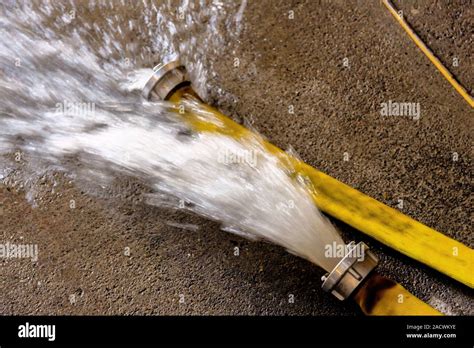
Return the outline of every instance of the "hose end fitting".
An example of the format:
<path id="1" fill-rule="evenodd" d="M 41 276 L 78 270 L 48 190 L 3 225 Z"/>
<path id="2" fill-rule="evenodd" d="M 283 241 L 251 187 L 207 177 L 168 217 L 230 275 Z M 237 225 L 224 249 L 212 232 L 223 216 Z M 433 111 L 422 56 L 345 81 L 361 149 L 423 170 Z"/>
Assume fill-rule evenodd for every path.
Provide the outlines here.
<path id="1" fill-rule="evenodd" d="M 153 68 L 154 72 L 143 88 L 142 93 L 143 97 L 148 100 L 158 101 L 161 100 L 167 100 L 172 93 L 177 89 L 186 85 L 192 84 L 188 78 L 186 70 L 179 60 L 174 60 L 167 63 L 158 65 Z"/>
<path id="2" fill-rule="evenodd" d="M 361 242 L 356 245 L 355 242 L 350 242 L 346 247 L 347 253 L 331 272 L 322 277 L 323 282 L 322 287 L 325 292 L 330 292 L 338 299 L 342 301 L 348 298 L 376 266 L 379 263 L 377 257 L 370 251 L 365 243 Z"/>

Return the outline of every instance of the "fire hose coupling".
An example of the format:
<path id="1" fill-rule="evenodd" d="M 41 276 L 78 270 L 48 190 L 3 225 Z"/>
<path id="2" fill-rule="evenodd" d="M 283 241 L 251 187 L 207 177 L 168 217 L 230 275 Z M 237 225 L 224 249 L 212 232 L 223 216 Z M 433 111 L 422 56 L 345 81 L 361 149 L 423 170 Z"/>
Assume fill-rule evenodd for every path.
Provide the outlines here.
<path id="1" fill-rule="evenodd" d="M 167 63 L 158 65 L 153 68 L 153 73 L 143 89 L 142 94 L 145 99 L 158 101 L 159 100 L 167 100 L 172 93 L 179 88 L 192 83 L 189 81 L 186 70 L 179 60 L 174 60 Z"/>
<path id="2" fill-rule="evenodd" d="M 377 257 L 370 251 L 365 243 L 361 242 L 356 245 L 355 242 L 351 242 L 346 247 L 347 253 L 331 272 L 322 277 L 323 284 L 322 285 L 323 290 L 327 292 L 331 292 L 335 297 L 342 301 L 348 298 L 353 292 L 364 280 L 375 267 L 378 263 Z"/>

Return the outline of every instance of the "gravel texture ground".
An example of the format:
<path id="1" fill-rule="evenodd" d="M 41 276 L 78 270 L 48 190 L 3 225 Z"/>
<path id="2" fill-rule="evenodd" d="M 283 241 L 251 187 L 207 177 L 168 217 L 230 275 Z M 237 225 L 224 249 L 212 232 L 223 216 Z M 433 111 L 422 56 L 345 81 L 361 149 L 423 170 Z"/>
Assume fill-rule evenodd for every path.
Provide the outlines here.
<path id="1" fill-rule="evenodd" d="M 471 211 L 472 110 L 420 51 L 379 1 L 249 1 L 244 14 L 244 28 L 238 42 L 209 57 L 217 74 L 210 83 L 226 91 L 227 98 L 211 91 L 208 101 L 225 113 L 252 126 L 272 142 L 285 149 L 292 147 L 304 161 L 394 208 L 403 200 L 402 212 L 472 247 Z M 107 197 L 92 196 L 60 174 L 43 179 L 36 208 L 29 203 L 22 187 L 0 183 L 0 239 L 38 243 L 40 250 L 39 262 L 0 260 L 0 314 L 150 314 L 361 315 L 352 302 L 342 303 L 320 290 L 322 270 L 272 245 L 251 242 L 221 231 L 218 225 L 200 218 L 147 206 L 139 199 L 146 188 L 140 183 L 127 178 L 117 178 Z M 474 78 L 472 63 L 474 9 L 469 1 L 404 1 L 396 3 L 419 34 L 468 90 L 472 90 Z M 408 290 L 448 314 L 473 314 L 472 293 L 467 287 L 386 247 L 334 219 L 346 240 L 364 240 L 380 257 L 379 272 L 403 284 Z M 420 103 L 421 113 L 419 120 L 403 117 L 381 117 L 379 104 L 390 101 Z M 198 225 L 198 230 L 175 227 L 176 223 Z M 234 57 L 240 58 L 240 68 L 234 68 Z M 71 199 L 75 200 L 75 209 L 70 208 Z M 233 255 L 237 245 L 241 255 Z M 295 113 L 288 113 L 291 104 Z"/>

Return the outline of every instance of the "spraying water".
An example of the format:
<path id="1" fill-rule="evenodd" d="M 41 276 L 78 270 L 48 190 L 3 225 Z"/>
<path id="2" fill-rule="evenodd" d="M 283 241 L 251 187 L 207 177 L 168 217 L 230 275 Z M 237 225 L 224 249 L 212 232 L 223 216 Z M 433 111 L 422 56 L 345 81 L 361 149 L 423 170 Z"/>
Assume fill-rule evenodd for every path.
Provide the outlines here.
<path id="1" fill-rule="evenodd" d="M 336 230 L 314 205 L 309 189 L 301 178 L 290 177 L 288 168 L 283 167 L 277 158 L 266 151 L 261 136 L 251 135 L 238 140 L 226 135 L 196 132 L 189 128 L 170 102 L 152 103 L 143 100 L 138 93 L 151 73 L 150 69 L 133 70 L 132 67 L 149 66 L 155 63 L 152 59 L 167 60 L 178 55 L 187 64 L 200 94 L 205 96 L 210 87 L 206 78 L 212 75 L 212 62 L 206 61 L 204 52 L 217 49 L 239 34 L 245 4 L 225 4 L 217 0 L 207 4 L 184 1 L 173 5 L 168 3 L 158 7 L 145 1 L 134 5 L 113 1 L 91 1 L 86 4 L 48 2 L 32 5 L 3 4 L 0 22 L 0 67 L 1 71 L 0 94 L 2 101 L 0 112 L 0 178 L 6 183 L 17 165 L 12 157 L 19 155 L 27 157 L 30 170 L 36 172 L 60 170 L 105 186 L 119 173 L 135 177 L 148 184 L 153 191 L 148 197 L 149 204 L 178 206 L 222 223 L 222 229 L 254 239 L 262 239 L 275 243 L 329 271 L 338 263 L 339 259 L 324 257 L 325 245 L 344 244 Z M 219 122 L 196 101 L 186 100 L 184 107 L 208 122 Z M 144 45 L 131 39 L 136 31 L 146 33 L 149 41 Z M 125 20 L 122 13 L 131 7 L 135 8 L 135 12 Z M 99 16 L 105 10 L 116 14 L 110 17 Z"/>

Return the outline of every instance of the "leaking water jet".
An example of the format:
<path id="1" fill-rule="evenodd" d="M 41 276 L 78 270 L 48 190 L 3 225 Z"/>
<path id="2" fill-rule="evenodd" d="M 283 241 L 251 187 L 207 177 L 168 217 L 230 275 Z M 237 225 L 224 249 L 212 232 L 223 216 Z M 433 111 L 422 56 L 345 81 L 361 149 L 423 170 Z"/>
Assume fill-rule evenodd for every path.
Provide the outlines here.
<path id="1" fill-rule="evenodd" d="M 344 248 L 347 252 L 332 269 L 322 279 L 322 287 L 324 291 L 331 293 L 341 301 L 352 297 L 366 315 L 439 315 L 442 314 L 411 294 L 399 284 L 380 275 L 373 271 L 378 262 L 377 257 L 370 251 L 365 243 L 361 242 L 357 244 L 351 242 Z M 146 84 L 142 92 L 144 98 L 154 101 L 169 101 L 177 103 L 184 100 L 191 100 L 201 104 L 205 107 L 197 94 L 192 88 L 184 66 L 177 60 L 156 66 L 151 77 Z M 242 136 L 241 132 L 229 132 L 225 127 L 233 122 L 207 106 L 206 111 L 215 114 L 218 119 L 222 121 L 223 125 L 207 124 L 199 119 L 191 120 L 198 131 L 222 131 L 224 134 L 238 138 Z M 324 233 L 333 229 L 332 224 L 321 215 L 319 215 L 320 223 L 326 227 L 320 231 L 313 231 L 313 233 Z M 187 111 L 183 116 L 185 121 L 192 117 L 192 111 Z M 315 245 L 311 247 L 324 249 L 324 245 Z M 277 244 L 286 245 L 278 240 L 273 239 Z M 283 165 L 287 158 L 282 158 Z M 362 256 L 355 251 L 362 251 Z M 293 238 L 299 238 L 296 234 Z M 298 255 L 304 257 L 307 255 Z"/>

